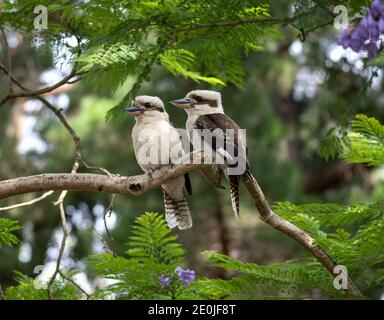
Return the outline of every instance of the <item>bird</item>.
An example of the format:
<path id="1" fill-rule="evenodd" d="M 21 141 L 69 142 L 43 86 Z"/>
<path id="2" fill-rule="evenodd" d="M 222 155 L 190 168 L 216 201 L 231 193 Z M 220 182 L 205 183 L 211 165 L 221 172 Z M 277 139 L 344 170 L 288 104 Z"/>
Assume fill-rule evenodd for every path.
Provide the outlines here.
<path id="1" fill-rule="evenodd" d="M 175 165 L 185 153 L 179 133 L 169 120 L 169 116 L 164 107 L 163 101 L 158 97 L 142 95 L 134 98 L 130 107 L 125 109 L 127 113 L 135 118 L 135 124 L 132 131 L 132 137 L 134 150 L 136 159 L 142 170 L 152 176 L 152 171 L 158 169 L 166 165 Z M 181 230 L 185 230 L 191 228 L 193 223 L 186 196 L 185 191 L 191 195 L 192 191 L 189 175 L 188 173 L 183 176 L 175 178 L 167 182 L 162 185 L 164 199 L 165 213 L 165 217 L 170 229 L 177 227 Z"/>
<path id="2" fill-rule="evenodd" d="M 174 106 L 185 110 L 188 116 L 186 123 L 186 130 L 193 147 L 200 142 L 205 155 L 206 150 L 215 154 L 214 160 L 211 165 L 202 167 L 201 172 L 204 178 L 212 185 L 216 187 L 223 188 L 221 182 L 223 174 L 229 180 L 231 204 L 235 218 L 239 219 L 239 185 L 241 180 L 245 182 L 255 181 L 250 169 L 250 164 L 247 156 L 248 150 L 244 133 L 240 128 L 238 124 L 225 114 L 223 106 L 220 92 L 208 90 L 193 90 L 186 94 L 184 98 L 171 101 L 170 103 Z M 216 139 L 211 137 L 207 138 L 207 133 L 222 133 Z M 217 160 L 221 158 L 221 163 Z"/>

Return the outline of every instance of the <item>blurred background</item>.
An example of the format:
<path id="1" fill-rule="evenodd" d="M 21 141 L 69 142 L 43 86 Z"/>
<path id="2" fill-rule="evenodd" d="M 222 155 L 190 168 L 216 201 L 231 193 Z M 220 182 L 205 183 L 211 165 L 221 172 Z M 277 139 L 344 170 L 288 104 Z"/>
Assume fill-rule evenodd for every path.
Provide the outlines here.
<path id="1" fill-rule="evenodd" d="M 382 168 L 371 169 L 363 165 L 350 165 L 338 160 L 324 160 L 317 151 L 325 133 L 337 123 L 347 124 L 354 115 L 360 112 L 384 122 L 382 83 L 382 73 L 364 65 L 361 55 L 336 45 L 335 38 L 338 32 L 331 26 L 309 33 L 304 43 L 299 40 L 297 29 L 283 28 L 284 37 L 277 41 L 271 41 L 266 51 L 251 54 L 244 60 L 245 80 L 244 90 L 240 90 L 231 85 L 221 89 L 226 113 L 246 130 L 252 171 L 270 202 L 289 201 L 296 203 L 331 202 L 346 204 L 375 202 L 384 197 L 384 172 Z M 194 221 L 193 229 L 177 233 L 188 254 L 189 267 L 201 275 L 227 276 L 221 270 L 209 269 L 202 263 L 201 251 L 215 250 L 239 259 L 264 265 L 302 256 L 305 252 L 296 242 L 261 222 L 250 198 L 245 191 L 241 190 L 240 221 L 235 221 L 231 211 L 228 190 L 215 190 L 206 183 L 198 172 L 191 172 L 193 193 L 189 202 Z M 82 81 L 61 87 L 45 97 L 61 109 L 81 138 L 83 157 L 89 164 L 103 167 L 116 174 L 133 175 L 142 173 L 134 158 L 131 135 L 134 119 L 123 113 L 119 121 L 105 121 L 106 112 L 118 103 L 134 83 L 131 78 L 113 94 L 105 88 L 94 88 L 91 83 Z M 41 102 L 33 99 L 19 98 L 0 109 L 0 180 L 47 172 L 70 172 L 74 157 L 72 140 L 52 113 L 42 107 Z M 57 193 L 32 206 L 1 212 L 2 216 L 19 220 L 23 227 L 17 234 L 21 241 L 20 246 L 0 248 L 0 282 L 4 288 L 14 283 L 14 270 L 36 277 L 36 266 L 43 265 L 41 277 L 47 279 L 54 269 L 62 234 L 58 209 L 52 203 L 58 197 Z M 99 193 L 70 192 L 64 201 L 70 233 L 63 261 L 63 267 L 80 269 L 77 279 L 83 283 L 86 289 L 97 285 L 86 272 L 85 259 L 89 254 L 103 252 L 104 248 L 94 231 L 106 237 L 103 216 L 111 195 Z M 7 31 L 7 38 L 11 50 L 14 74 L 29 88 L 54 84 L 70 71 L 65 48 L 50 48 L 24 38 L 18 33 Z M 163 212 L 162 190 L 157 189 L 138 197 L 116 196 L 112 213 L 106 219 L 119 254 L 124 254 L 133 219 L 147 211 Z M 151 79 L 140 89 L 140 94 L 158 95 L 166 102 L 183 96 L 192 89 L 210 89 L 208 85 L 172 76 L 161 67 L 152 70 Z M 167 103 L 166 107 L 173 123 L 178 127 L 184 128 L 186 119 L 184 111 L 173 108 Z M 29 194 L 0 201 L 0 207 L 35 198 L 39 194 Z M 287 16 L 289 8 L 280 1 L 273 1 L 272 10 L 276 15 Z M 7 77 L 1 76 L 0 81 L 0 92 L 8 92 Z M 1 43 L 0 58 L 5 61 L 5 48 Z M 67 46 L 75 46 L 75 39 L 67 38 Z M 381 292 L 373 292 L 373 296 L 379 297 Z M 91 172 L 82 168 L 79 172 Z"/>

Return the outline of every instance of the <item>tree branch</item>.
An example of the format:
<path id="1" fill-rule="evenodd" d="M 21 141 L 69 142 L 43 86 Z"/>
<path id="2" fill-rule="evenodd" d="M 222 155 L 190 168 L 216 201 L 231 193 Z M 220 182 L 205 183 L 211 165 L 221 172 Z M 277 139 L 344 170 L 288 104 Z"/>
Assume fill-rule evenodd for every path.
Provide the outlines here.
<path id="1" fill-rule="evenodd" d="M 5 296 L 1 286 L 1 283 L 0 285 L 0 300 L 5 300 Z"/>
<path id="2" fill-rule="evenodd" d="M 334 277 L 338 276 L 334 272 L 335 268 L 338 264 L 319 246 L 313 238 L 304 231 L 288 221 L 273 212 L 266 199 L 262 190 L 256 180 L 253 181 L 243 182 L 252 198 L 255 200 L 255 204 L 259 211 L 261 220 L 263 221 L 277 230 L 284 233 L 293 239 L 309 251 L 329 272 Z M 345 292 L 355 296 L 362 296 L 362 294 L 350 278 L 348 278 L 348 287 Z"/>
<path id="3" fill-rule="evenodd" d="M 24 91 L 15 93 L 11 91 L 4 97 L 0 101 L 0 107 L 7 101 L 15 98 L 24 97 L 36 97 L 40 95 L 48 93 L 58 88 L 67 83 L 74 77 L 78 74 L 73 70 L 66 76 L 62 79 L 56 83 L 54 85 L 35 90 L 31 90 L 24 86 L 0 61 L 0 68 L 11 80 L 14 83 Z"/>
<path id="4" fill-rule="evenodd" d="M 129 177 L 119 176 L 109 176 L 94 174 L 45 174 L 39 175 L 0 181 L 0 199 L 2 199 L 23 193 L 53 190 L 87 191 L 100 192 L 106 192 L 124 195 L 140 195 L 154 188 L 158 187 L 169 180 L 182 175 L 192 170 L 203 166 L 199 153 L 193 153 L 193 159 L 192 164 L 187 164 L 174 167 L 172 166 L 165 166 L 157 170 L 152 173 Z M 316 242 L 312 237 L 302 230 L 288 221 L 277 215 L 273 211 L 270 207 L 261 189 L 256 180 L 248 182 L 243 182 L 252 198 L 253 198 L 258 209 L 262 220 L 277 230 L 286 234 L 304 247 L 335 277 L 334 268 L 338 265 Z M 349 286 L 345 291 L 351 295 L 360 296 L 362 295 L 351 279 L 348 279 Z"/>
<path id="5" fill-rule="evenodd" d="M 277 24 L 286 25 L 291 24 L 303 17 L 307 16 L 312 14 L 313 10 L 308 10 L 310 11 L 303 12 L 292 17 L 284 18 L 264 18 L 246 19 L 234 21 L 217 22 L 213 23 L 201 24 L 196 24 L 187 26 L 184 28 L 176 30 L 178 31 L 192 31 L 200 29 L 206 29 L 226 27 L 235 27 L 240 25 L 259 24 Z"/>
<path id="6" fill-rule="evenodd" d="M 56 174 L 45 174 L 23 177 L 0 181 L 0 199 L 2 199 L 21 194 L 43 191 L 56 190 L 103 192 L 114 193 L 122 195 L 141 195 L 173 178 L 183 175 L 188 172 L 201 166 L 203 166 L 200 153 L 192 153 L 192 163 L 178 166 L 171 165 L 165 166 L 157 170 L 150 174 L 146 174 L 128 177 L 124 176 L 109 176 L 97 174 L 60 173 Z"/>
<path id="7" fill-rule="evenodd" d="M 42 200 L 51 195 L 54 191 L 52 190 L 47 192 L 46 192 L 42 195 L 34 199 L 13 205 L 5 207 L 0 207 L 0 212 L 2 211 L 6 211 L 22 207 L 31 205 L 36 203 Z"/>

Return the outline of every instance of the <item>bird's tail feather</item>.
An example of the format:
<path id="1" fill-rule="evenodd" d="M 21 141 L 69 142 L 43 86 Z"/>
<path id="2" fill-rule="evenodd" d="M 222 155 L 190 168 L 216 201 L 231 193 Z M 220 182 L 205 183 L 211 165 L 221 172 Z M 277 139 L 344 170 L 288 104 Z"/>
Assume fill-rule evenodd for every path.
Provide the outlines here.
<path id="1" fill-rule="evenodd" d="M 184 198 L 178 201 L 173 200 L 165 190 L 163 190 L 164 197 L 165 211 L 165 215 L 168 226 L 172 229 L 176 227 L 181 230 L 185 230 L 192 227 L 192 219 L 186 199 Z"/>
<path id="2" fill-rule="evenodd" d="M 230 193 L 232 208 L 236 219 L 240 218 L 239 217 L 239 176 L 231 175 L 230 177 L 229 175 L 230 189 Z"/>
<path id="3" fill-rule="evenodd" d="M 246 183 L 249 182 L 251 182 L 255 180 L 255 179 L 249 169 L 247 169 L 241 176 L 241 180 Z"/>

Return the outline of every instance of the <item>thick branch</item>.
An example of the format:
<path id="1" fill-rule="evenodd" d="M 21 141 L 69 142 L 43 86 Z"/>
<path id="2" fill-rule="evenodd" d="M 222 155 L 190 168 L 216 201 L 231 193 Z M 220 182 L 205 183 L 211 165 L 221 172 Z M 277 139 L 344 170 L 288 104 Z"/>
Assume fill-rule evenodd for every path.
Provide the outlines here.
<path id="1" fill-rule="evenodd" d="M 193 164 L 182 165 L 175 167 L 169 166 L 165 166 L 151 174 L 145 174 L 131 177 L 117 176 L 109 176 L 94 174 L 45 174 L 0 181 L 0 199 L 31 192 L 35 192 L 51 190 L 60 190 L 83 191 L 106 192 L 124 195 L 140 195 L 150 190 L 159 186 L 169 180 L 202 166 L 201 161 L 196 161 L 196 154 L 193 154 L 194 158 Z M 304 247 L 335 277 L 334 270 L 337 264 L 316 242 L 313 238 L 304 231 L 281 217 L 275 214 L 270 207 L 261 189 L 256 180 L 248 182 L 244 182 L 258 209 L 262 220 L 276 229 L 286 234 L 295 240 Z M 360 296 L 362 294 L 350 279 L 348 279 L 349 283 L 347 292 L 352 295 Z"/>
<path id="2" fill-rule="evenodd" d="M 170 179 L 180 176 L 202 165 L 200 164 L 190 164 L 174 167 L 166 166 L 152 173 L 152 177 L 148 174 L 129 177 L 125 176 L 110 176 L 95 174 L 70 174 L 66 173 L 52 174 L 44 174 L 0 181 L 0 199 L 27 193 L 54 190 L 83 191 L 100 192 L 105 192 L 123 195 L 140 195 L 150 190 L 159 186 Z"/>
<path id="3" fill-rule="evenodd" d="M 243 182 L 255 202 L 255 204 L 259 211 L 261 220 L 268 224 L 277 230 L 284 233 L 295 240 L 309 251 L 330 273 L 334 278 L 339 274 L 335 274 L 335 268 L 337 264 L 316 242 L 310 235 L 293 224 L 273 212 L 256 180 L 253 181 Z M 350 295 L 360 296 L 362 295 L 350 278 L 348 278 L 348 287 L 346 290 Z"/>

